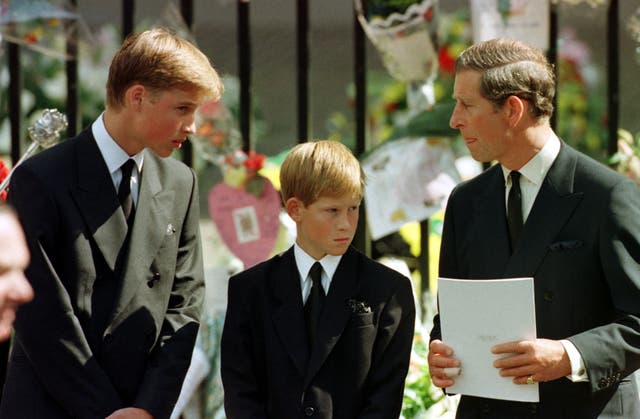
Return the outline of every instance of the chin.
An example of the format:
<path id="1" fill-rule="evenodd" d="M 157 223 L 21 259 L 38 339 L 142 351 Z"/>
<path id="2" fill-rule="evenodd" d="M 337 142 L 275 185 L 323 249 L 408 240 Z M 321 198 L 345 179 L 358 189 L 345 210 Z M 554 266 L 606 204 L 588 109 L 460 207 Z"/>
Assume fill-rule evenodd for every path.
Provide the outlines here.
<path id="1" fill-rule="evenodd" d="M 173 150 L 167 150 L 169 151 L 153 149 L 151 151 L 155 154 L 162 158 L 166 158 L 171 156 L 173 152 Z"/>
<path id="2" fill-rule="evenodd" d="M 349 247 L 348 245 L 343 248 L 337 249 L 329 252 L 327 253 L 333 256 L 340 256 L 344 254 L 345 254 Z"/>

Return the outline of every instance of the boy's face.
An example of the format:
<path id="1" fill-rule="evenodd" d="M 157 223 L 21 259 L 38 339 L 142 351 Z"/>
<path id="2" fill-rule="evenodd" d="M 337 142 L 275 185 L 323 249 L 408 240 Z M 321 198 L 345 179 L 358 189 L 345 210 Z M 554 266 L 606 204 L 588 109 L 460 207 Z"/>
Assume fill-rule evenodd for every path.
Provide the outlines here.
<path id="1" fill-rule="evenodd" d="M 335 255 L 341 255 L 345 253 L 352 241 L 357 227 L 359 212 L 360 200 L 350 197 L 322 197 L 310 205 L 306 206 L 298 199 L 294 197 L 289 199 L 286 204 L 287 212 L 296 223 L 297 227 L 297 243 L 301 248 L 316 260 L 323 258 L 326 254 Z"/>
<path id="2" fill-rule="evenodd" d="M 161 157 L 169 157 L 174 150 L 180 148 L 187 137 L 195 132 L 195 112 L 203 100 L 200 93 L 194 89 L 184 90 L 179 88 L 155 93 L 147 90 L 141 95 L 137 124 L 141 148 L 147 147 Z"/>

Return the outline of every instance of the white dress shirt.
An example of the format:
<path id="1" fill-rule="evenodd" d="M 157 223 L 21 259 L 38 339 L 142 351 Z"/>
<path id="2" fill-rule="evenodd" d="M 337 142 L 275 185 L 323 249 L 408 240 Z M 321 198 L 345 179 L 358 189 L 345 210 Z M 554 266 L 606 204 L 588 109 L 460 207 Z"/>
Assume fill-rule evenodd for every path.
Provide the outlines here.
<path id="1" fill-rule="evenodd" d="M 297 267 L 299 272 L 301 284 L 303 306 L 306 301 L 310 293 L 312 285 L 312 281 L 309 274 L 312 266 L 317 261 L 305 252 L 296 242 L 294 245 L 294 254 Z M 334 274 L 343 255 L 337 256 L 327 255 L 317 262 L 321 263 L 322 269 L 321 282 L 326 295 L 329 291 L 330 285 Z"/>
<path id="2" fill-rule="evenodd" d="M 130 157 L 116 142 L 107 131 L 103 120 L 104 112 L 94 121 L 91 128 L 98 147 L 109 171 L 116 191 L 118 191 L 122 176 L 121 166 L 131 157 L 135 162 L 137 171 L 133 169 L 131 179 L 131 190 L 134 206 L 137 207 L 140 174 L 143 166 L 144 156 L 142 152 Z"/>
<path id="3" fill-rule="evenodd" d="M 549 170 L 559 153 L 561 145 L 559 140 L 555 135 L 551 135 L 541 150 L 528 162 L 517 171 L 521 173 L 520 182 L 522 200 L 523 222 L 526 222 L 538 193 Z M 584 362 L 577 348 L 569 340 L 561 340 L 560 342 L 564 347 L 570 360 L 571 366 L 571 375 L 566 377 L 573 381 L 576 382 L 588 381 L 588 377 L 584 366 Z M 508 195 L 511 188 L 511 178 L 509 175 L 511 171 L 503 166 L 501 166 L 505 180 L 505 205 L 507 205 Z"/>

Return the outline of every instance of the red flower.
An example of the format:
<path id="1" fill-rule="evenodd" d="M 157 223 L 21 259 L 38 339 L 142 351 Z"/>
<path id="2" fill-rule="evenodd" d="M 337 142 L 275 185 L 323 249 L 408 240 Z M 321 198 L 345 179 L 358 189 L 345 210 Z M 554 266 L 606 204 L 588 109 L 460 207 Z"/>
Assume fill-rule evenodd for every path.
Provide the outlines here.
<path id="1" fill-rule="evenodd" d="M 384 111 L 387 113 L 392 113 L 398 109 L 398 104 L 394 102 L 389 102 L 384 104 Z"/>
<path id="2" fill-rule="evenodd" d="M 244 162 L 244 165 L 248 170 L 256 172 L 262 168 L 265 158 L 266 157 L 262 154 L 255 153 L 255 151 L 249 151 L 247 158 Z"/>
<path id="3" fill-rule="evenodd" d="M 31 33 L 24 35 L 24 41 L 28 44 L 33 44 L 38 42 L 38 39 L 36 35 Z"/>
<path id="4" fill-rule="evenodd" d="M 427 22 L 431 22 L 433 18 L 433 7 L 429 7 L 425 12 L 423 15 L 424 20 Z"/>
<path id="5" fill-rule="evenodd" d="M 450 53 L 447 47 L 444 46 L 439 49 L 439 63 L 440 67 L 445 73 L 449 74 L 453 74 L 455 67 L 455 60 Z"/>
<path id="6" fill-rule="evenodd" d="M 9 175 L 10 171 L 5 164 L 3 160 L 0 159 L 0 183 Z M 6 199 L 7 194 L 6 190 L 5 190 L 0 193 L 0 197 L 4 202 Z"/>

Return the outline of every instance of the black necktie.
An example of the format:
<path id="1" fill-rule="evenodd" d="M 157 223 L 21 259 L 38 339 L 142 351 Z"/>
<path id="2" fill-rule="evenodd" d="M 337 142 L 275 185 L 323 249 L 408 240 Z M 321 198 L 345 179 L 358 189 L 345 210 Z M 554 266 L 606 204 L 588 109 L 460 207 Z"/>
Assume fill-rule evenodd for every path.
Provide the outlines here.
<path id="1" fill-rule="evenodd" d="M 519 182 L 521 174 L 516 171 L 511 171 L 510 175 L 511 179 L 511 188 L 509 192 L 507 206 L 508 212 L 507 216 L 511 243 L 511 247 L 512 253 L 515 248 L 519 237 L 523 227 L 522 206 L 522 199 L 520 186 L 520 182 Z"/>
<path id="2" fill-rule="evenodd" d="M 322 266 L 319 262 L 315 262 L 310 271 L 310 275 L 312 280 L 312 285 L 311 290 L 306 302 L 304 309 L 310 348 L 312 348 L 315 342 L 317 325 L 322 311 L 325 297 L 325 293 L 321 281 Z"/>
<path id="3" fill-rule="evenodd" d="M 132 195 L 130 187 L 132 171 L 135 165 L 135 161 L 133 159 L 129 159 L 121 166 L 122 178 L 118 191 L 118 198 L 119 200 L 126 219 L 129 225 L 135 212 Z"/>

